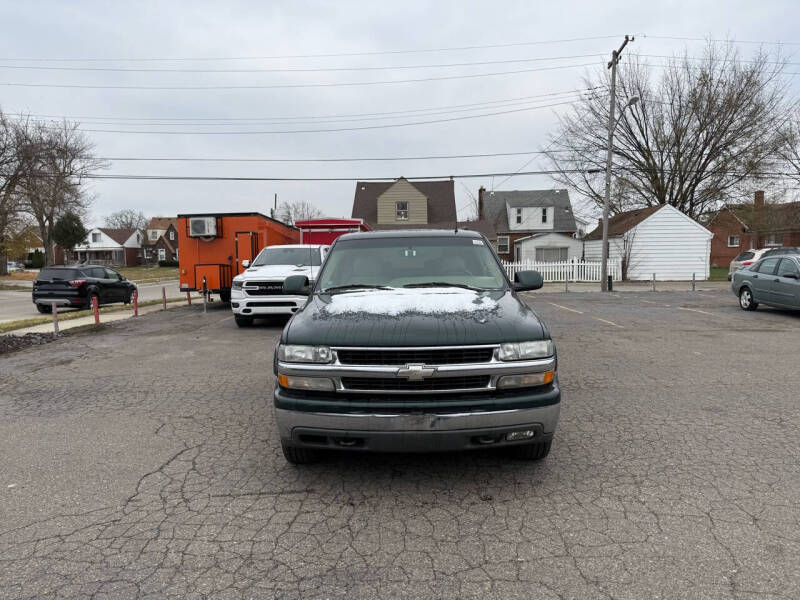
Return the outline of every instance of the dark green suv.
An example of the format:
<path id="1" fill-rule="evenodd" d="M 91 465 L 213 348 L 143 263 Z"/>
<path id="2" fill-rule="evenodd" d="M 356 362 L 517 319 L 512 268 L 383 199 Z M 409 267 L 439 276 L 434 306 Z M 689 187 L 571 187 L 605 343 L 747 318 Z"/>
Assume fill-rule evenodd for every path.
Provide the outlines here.
<path id="1" fill-rule="evenodd" d="M 435 451 L 505 446 L 521 458 L 540 459 L 548 454 L 559 416 L 560 402 L 556 350 L 547 327 L 519 297 L 517 292 L 542 287 L 542 277 L 535 271 L 518 272 L 511 283 L 493 249 L 482 235 L 468 231 L 424 230 L 346 234 L 335 241 L 312 290 L 304 275 L 287 278 L 283 293 L 308 295 L 308 301 L 286 325 L 275 353 L 275 411 L 285 457 L 292 463 L 312 462 L 324 448 L 363 451 Z"/>

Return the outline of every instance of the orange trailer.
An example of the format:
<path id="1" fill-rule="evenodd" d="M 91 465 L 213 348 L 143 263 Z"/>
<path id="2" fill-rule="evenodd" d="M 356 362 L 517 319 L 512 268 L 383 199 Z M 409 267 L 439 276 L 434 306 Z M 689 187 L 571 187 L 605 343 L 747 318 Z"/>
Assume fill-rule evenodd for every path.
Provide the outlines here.
<path id="1" fill-rule="evenodd" d="M 178 214 L 180 290 L 184 292 L 203 290 L 219 294 L 222 301 L 230 301 L 230 291 L 233 277 L 244 271 L 242 261 L 252 261 L 265 246 L 299 243 L 300 230 L 259 213 L 227 213 L 211 214 Z"/>

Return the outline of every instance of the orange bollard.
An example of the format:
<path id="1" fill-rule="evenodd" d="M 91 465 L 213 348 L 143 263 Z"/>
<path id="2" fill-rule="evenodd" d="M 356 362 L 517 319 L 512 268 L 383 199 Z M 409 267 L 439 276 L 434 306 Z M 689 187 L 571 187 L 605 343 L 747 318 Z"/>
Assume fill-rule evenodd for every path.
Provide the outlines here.
<path id="1" fill-rule="evenodd" d="M 92 308 L 94 316 L 95 324 L 100 324 L 99 311 L 99 307 L 98 298 L 96 295 L 92 295 Z"/>
<path id="2" fill-rule="evenodd" d="M 164 286 L 162 286 L 162 293 L 163 309 L 165 310 L 167 309 L 167 305 L 166 290 Z"/>
<path id="3" fill-rule="evenodd" d="M 190 292 L 186 292 L 187 302 L 188 305 L 191 305 L 191 294 Z"/>
<path id="4" fill-rule="evenodd" d="M 138 316 L 138 289 L 133 291 L 133 300 L 134 316 Z"/>
<path id="5" fill-rule="evenodd" d="M 51 302 L 51 309 L 53 316 L 54 334 L 55 338 L 59 336 L 58 310 L 56 302 Z"/>

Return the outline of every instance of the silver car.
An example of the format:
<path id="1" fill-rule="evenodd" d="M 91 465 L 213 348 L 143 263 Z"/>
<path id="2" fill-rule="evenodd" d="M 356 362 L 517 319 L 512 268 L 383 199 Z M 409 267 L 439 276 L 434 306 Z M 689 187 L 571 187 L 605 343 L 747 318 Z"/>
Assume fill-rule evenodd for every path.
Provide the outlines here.
<path id="1" fill-rule="evenodd" d="M 758 261 L 769 249 L 765 248 L 759 249 L 752 249 L 742 252 L 738 255 L 730 262 L 729 267 L 728 280 L 732 281 L 733 273 L 740 269 L 748 267 Z"/>
<path id="2" fill-rule="evenodd" d="M 772 255 L 759 261 L 748 268 L 741 269 L 733 273 L 731 287 L 733 292 L 738 296 L 740 307 L 744 310 L 752 311 L 756 309 L 760 303 L 779 308 L 800 309 L 800 255 Z"/>

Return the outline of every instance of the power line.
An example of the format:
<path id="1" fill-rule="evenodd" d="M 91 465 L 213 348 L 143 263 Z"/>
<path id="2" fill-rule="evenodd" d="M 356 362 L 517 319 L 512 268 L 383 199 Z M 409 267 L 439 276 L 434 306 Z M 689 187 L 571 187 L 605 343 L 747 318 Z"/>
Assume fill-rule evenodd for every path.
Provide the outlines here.
<path id="1" fill-rule="evenodd" d="M 0 82 L 0 86 L 13 87 L 84 89 L 120 89 L 127 90 L 178 91 L 182 90 L 187 91 L 231 90 L 240 89 L 276 89 L 309 88 L 344 87 L 386 85 L 406 83 L 415 83 L 464 79 L 468 79 L 567 69 L 593 66 L 598 63 L 580 63 L 575 64 L 485 73 L 442 76 L 409 79 L 356 82 L 313 83 L 283 84 L 254 85 L 171 86 L 114 85 L 92 84 L 64 84 L 40 83 Z"/>
<path id="2" fill-rule="evenodd" d="M 373 125 L 367 125 L 355 127 L 340 127 L 317 129 L 276 130 L 267 130 L 255 131 L 251 130 L 239 131 L 196 131 L 152 130 L 148 131 L 138 130 L 121 130 L 80 128 L 82 132 L 148 135 L 152 134 L 163 135 L 257 135 L 282 134 L 317 133 L 355 131 L 370 130 L 423 125 L 450 122 L 494 116 L 523 112 L 538 109 L 572 104 L 574 101 L 557 102 L 549 104 L 473 115 L 464 115 L 456 117 L 400 123 Z"/>
<path id="3" fill-rule="evenodd" d="M 193 157 L 101 157 L 97 160 L 115 162 L 209 162 L 232 163 L 256 163 L 260 162 L 281 163 L 313 163 L 360 162 L 372 162 L 426 160 L 463 159 L 517 156 L 525 156 L 533 154 L 543 154 L 545 151 L 523 151 L 519 152 L 511 152 L 476 154 L 452 155 L 436 155 L 393 157 L 353 157 L 333 158 L 329 157 L 321 158 L 215 158 Z"/>
<path id="4" fill-rule="evenodd" d="M 19 70 L 34 70 L 86 72 L 124 72 L 147 73 L 296 73 L 377 71 L 392 70 L 406 70 L 461 67 L 482 66 L 504 64 L 524 63 L 602 57 L 601 53 L 575 55 L 482 61 L 429 64 L 340 67 L 288 68 L 211 69 L 163 68 L 87 67 L 25 65 L 16 65 L 0 64 L 0 69 Z"/>
<path id="5" fill-rule="evenodd" d="M 544 40 L 450 47 L 445 47 L 421 49 L 408 49 L 381 51 L 348 52 L 308 54 L 260 56 L 194 57 L 149 57 L 141 58 L 121 57 L 113 58 L 105 57 L 101 58 L 93 57 L 84 58 L 44 57 L 12 57 L 0 58 L 3 61 L 34 62 L 166 62 L 219 61 L 262 60 L 308 58 L 318 58 L 414 54 L 516 47 L 601 40 L 617 38 L 618 34 L 612 35 L 592 36 L 550 40 Z"/>
<path id="6" fill-rule="evenodd" d="M 747 44 L 764 45 L 800 45 L 800 41 L 789 41 L 749 40 L 721 39 L 694 37 L 678 36 L 668 36 L 641 34 L 636 35 L 646 39 L 656 39 L 676 41 L 699 41 L 717 43 Z"/>

